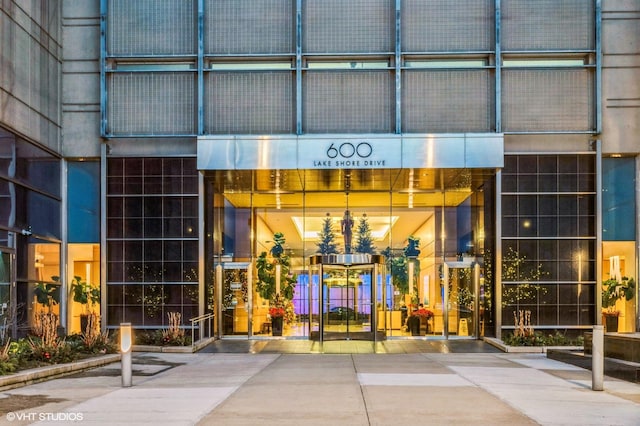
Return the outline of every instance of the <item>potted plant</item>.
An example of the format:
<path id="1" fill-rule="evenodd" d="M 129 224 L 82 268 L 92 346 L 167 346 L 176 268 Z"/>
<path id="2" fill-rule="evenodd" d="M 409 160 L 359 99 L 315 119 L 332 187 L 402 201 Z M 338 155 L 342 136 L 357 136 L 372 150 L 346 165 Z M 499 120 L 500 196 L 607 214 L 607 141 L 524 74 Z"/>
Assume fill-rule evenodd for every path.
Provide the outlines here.
<path id="1" fill-rule="evenodd" d="M 623 299 L 627 301 L 631 300 L 634 296 L 635 290 L 635 280 L 632 278 L 622 277 L 620 281 L 614 279 L 610 279 L 603 282 L 602 301 L 603 314 L 605 319 L 606 332 L 617 332 L 618 330 L 620 311 L 616 309 L 616 302 Z"/>
<path id="2" fill-rule="evenodd" d="M 283 305 L 283 301 L 281 295 L 276 295 L 272 305 L 269 309 L 269 316 L 271 320 L 272 328 L 272 336 L 282 336 L 283 325 L 283 321 L 285 316 L 285 308 Z"/>
<path id="3" fill-rule="evenodd" d="M 409 293 L 409 262 L 416 261 L 415 260 L 420 253 L 419 247 L 420 239 L 410 235 L 407 240 L 407 245 L 402 251 L 402 255 L 394 256 L 390 247 L 388 247 L 380 253 L 386 258 L 388 271 L 391 273 L 392 279 L 392 283 L 401 294 L 404 295 Z"/>
<path id="4" fill-rule="evenodd" d="M 89 316 L 94 315 L 92 308 L 100 302 L 100 289 L 85 281 L 79 276 L 74 276 L 71 282 L 70 288 L 73 301 L 82 305 L 83 307 L 83 312 L 80 316 L 80 323 L 81 331 L 85 333 L 89 322 Z"/>
<path id="5" fill-rule="evenodd" d="M 274 244 L 269 252 L 270 256 L 265 252 L 261 253 L 256 262 L 257 275 L 256 290 L 259 295 L 264 299 L 269 301 L 271 306 L 269 314 L 272 319 L 272 325 L 273 335 L 276 335 L 276 322 L 288 321 L 288 323 L 292 322 L 296 315 L 287 315 L 287 308 L 290 307 L 294 294 L 295 285 L 297 281 L 296 277 L 291 271 L 290 258 L 285 253 L 284 247 L 285 239 L 283 233 L 277 232 L 274 235 Z M 271 309 L 275 309 L 272 314 Z M 274 321 L 274 318 L 280 319 Z M 279 290 L 277 287 L 279 282 Z"/>

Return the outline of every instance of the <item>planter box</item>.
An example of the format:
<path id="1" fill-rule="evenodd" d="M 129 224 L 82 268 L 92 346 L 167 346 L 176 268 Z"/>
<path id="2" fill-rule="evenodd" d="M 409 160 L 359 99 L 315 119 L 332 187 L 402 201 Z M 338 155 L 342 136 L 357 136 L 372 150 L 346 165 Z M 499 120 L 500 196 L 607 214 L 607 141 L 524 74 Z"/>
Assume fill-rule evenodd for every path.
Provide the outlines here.
<path id="1" fill-rule="evenodd" d="M 487 343 L 505 352 L 510 353 L 546 353 L 550 350 L 561 350 L 570 351 L 583 350 L 583 346 L 511 346 L 504 344 L 501 340 L 494 338 L 488 337 L 484 337 L 483 340 Z"/>
<path id="2" fill-rule="evenodd" d="M 640 363 L 640 333 L 604 333 L 604 357 L 613 358 L 636 363 Z M 591 354 L 592 350 L 592 332 L 584 332 L 585 344 L 584 350 L 585 354 Z"/>
<path id="3" fill-rule="evenodd" d="M 48 380 L 115 362 L 119 362 L 121 358 L 121 354 L 109 354 L 63 364 L 58 364 L 20 371 L 6 376 L 0 376 L 0 390 L 6 390 Z"/>

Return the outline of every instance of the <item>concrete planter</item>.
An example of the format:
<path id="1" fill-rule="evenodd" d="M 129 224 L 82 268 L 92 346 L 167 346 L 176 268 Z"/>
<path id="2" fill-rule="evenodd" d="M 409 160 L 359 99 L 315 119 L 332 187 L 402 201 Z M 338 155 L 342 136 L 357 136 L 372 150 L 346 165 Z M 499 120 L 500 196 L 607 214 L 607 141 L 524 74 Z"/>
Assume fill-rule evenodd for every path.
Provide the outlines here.
<path id="1" fill-rule="evenodd" d="M 500 340 L 495 338 L 485 337 L 482 339 L 489 344 L 507 353 L 546 353 L 550 350 L 559 350 L 572 351 L 583 350 L 583 346 L 510 346 L 505 344 Z"/>

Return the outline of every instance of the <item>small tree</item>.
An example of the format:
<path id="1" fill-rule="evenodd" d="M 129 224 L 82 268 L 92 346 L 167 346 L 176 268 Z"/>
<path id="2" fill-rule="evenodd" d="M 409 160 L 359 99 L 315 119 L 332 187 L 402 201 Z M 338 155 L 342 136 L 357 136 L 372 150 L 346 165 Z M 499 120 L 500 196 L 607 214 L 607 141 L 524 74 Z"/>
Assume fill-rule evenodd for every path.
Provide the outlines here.
<path id="1" fill-rule="evenodd" d="M 534 265 L 527 261 L 525 255 L 522 255 L 511 247 L 509 247 L 507 253 L 503 255 L 502 272 L 503 287 L 502 302 L 504 307 L 509 306 L 513 307 L 514 320 L 515 330 L 514 335 L 519 336 L 532 336 L 533 332 L 532 311 L 520 308 L 520 304 L 533 304 L 541 294 L 546 294 L 547 288 L 537 283 L 544 276 L 549 274 L 543 270 L 543 264 Z M 507 284 L 510 282 L 514 284 Z"/>
<path id="2" fill-rule="evenodd" d="M 387 272 L 391 274 L 392 279 L 392 283 L 401 294 L 403 295 L 408 293 L 409 285 L 408 269 L 407 264 L 407 258 L 404 254 L 398 255 L 394 255 L 390 247 L 388 247 L 380 253 L 385 257 L 387 265 Z"/>
<path id="3" fill-rule="evenodd" d="M 256 290 L 263 299 L 273 302 L 276 297 L 281 297 L 287 300 L 292 300 L 294 295 L 294 291 L 297 280 L 296 276 L 290 271 L 291 265 L 289 256 L 284 253 L 284 247 L 285 239 L 283 233 L 277 232 L 274 235 L 274 245 L 270 250 L 271 258 L 269 258 L 267 252 L 262 252 L 256 262 L 257 275 Z M 277 265 L 280 265 L 280 293 L 276 293 L 276 283 Z"/>
<path id="4" fill-rule="evenodd" d="M 323 220 L 323 225 L 322 230 L 318 233 L 319 241 L 317 244 L 319 253 L 325 255 L 338 253 L 337 244 L 334 242 L 335 238 L 335 233 L 333 229 L 333 222 L 331 218 L 329 213 L 327 213 L 327 217 Z"/>
<path id="5" fill-rule="evenodd" d="M 359 220 L 358 226 L 356 231 L 357 235 L 356 238 L 356 242 L 355 253 L 365 253 L 372 254 L 375 252 L 375 248 L 373 244 L 373 240 L 371 235 L 371 231 L 366 214 L 364 214 Z"/>

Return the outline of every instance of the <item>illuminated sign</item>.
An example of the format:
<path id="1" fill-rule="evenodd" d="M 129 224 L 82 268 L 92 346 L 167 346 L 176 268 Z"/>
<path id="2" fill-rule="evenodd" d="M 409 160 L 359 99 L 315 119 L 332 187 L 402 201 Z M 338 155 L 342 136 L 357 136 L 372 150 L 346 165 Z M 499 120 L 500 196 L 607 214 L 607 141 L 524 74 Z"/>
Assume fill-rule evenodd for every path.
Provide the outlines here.
<path id="1" fill-rule="evenodd" d="M 299 142 L 298 149 L 298 163 L 300 168 L 319 169 L 336 169 L 397 168 L 401 167 L 401 144 L 399 139 L 353 139 L 349 140 L 331 139 L 310 139 Z"/>

